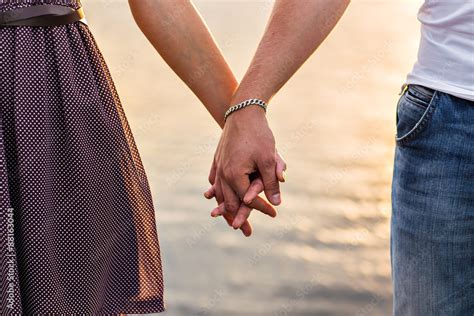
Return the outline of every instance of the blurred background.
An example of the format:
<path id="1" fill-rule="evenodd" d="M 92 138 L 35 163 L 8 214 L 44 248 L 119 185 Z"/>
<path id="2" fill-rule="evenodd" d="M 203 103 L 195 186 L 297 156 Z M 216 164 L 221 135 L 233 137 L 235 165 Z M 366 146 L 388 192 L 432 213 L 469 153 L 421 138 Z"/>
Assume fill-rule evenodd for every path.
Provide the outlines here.
<path id="1" fill-rule="evenodd" d="M 287 182 L 282 186 L 283 204 L 278 208 L 279 214 L 274 220 L 254 212 L 251 218 L 254 228 L 254 235 L 247 240 L 238 232 L 229 229 L 222 219 L 212 219 L 209 214 L 216 202 L 205 200 L 202 194 L 208 187 L 207 176 L 220 133 L 218 127 L 199 102 L 152 48 L 133 21 L 126 0 L 83 0 L 90 27 L 109 65 L 138 146 L 152 189 L 164 266 L 166 304 L 168 309 L 163 315 L 183 316 L 198 315 L 238 316 L 295 315 L 389 315 L 392 309 L 389 245 L 390 193 L 395 131 L 395 108 L 400 88 L 415 60 L 420 28 L 415 16 L 421 1 L 353 0 L 345 15 L 330 37 L 272 101 L 269 107 L 268 117 L 280 151 L 288 162 Z M 272 1 L 237 1 L 197 0 L 194 1 L 238 78 L 242 78 L 258 43 L 273 5 Z"/>

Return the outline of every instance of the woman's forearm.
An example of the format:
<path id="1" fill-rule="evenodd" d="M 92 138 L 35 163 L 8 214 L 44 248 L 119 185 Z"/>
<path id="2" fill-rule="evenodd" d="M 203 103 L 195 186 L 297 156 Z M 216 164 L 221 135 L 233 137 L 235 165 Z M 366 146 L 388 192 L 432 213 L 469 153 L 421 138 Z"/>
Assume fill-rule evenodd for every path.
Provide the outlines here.
<path id="1" fill-rule="evenodd" d="M 291 77 L 320 45 L 334 27 L 344 12 L 351 0 L 277 0 L 275 4 L 264 34 L 250 66 L 239 87 L 231 103 L 236 103 L 249 98 L 258 98 L 269 101 L 272 97 Z"/>
<path id="2" fill-rule="evenodd" d="M 185 82 L 204 105 L 219 125 L 223 128 L 224 122 L 223 117 L 237 86 L 237 82 L 230 68 L 225 60 L 203 21 L 193 5 L 189 0 L 129 0 L 131 11 L 139 27 L 158 52 L 178 76 Z"/>

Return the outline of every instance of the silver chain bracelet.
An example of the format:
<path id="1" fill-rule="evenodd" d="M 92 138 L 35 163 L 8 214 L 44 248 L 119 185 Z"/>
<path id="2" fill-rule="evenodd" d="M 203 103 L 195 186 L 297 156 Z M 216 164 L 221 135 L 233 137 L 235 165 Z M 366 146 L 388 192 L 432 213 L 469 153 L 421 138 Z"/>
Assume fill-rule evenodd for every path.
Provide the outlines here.
<path id="1" fill-rule="evenodd" d="M 231 114 L 236 111 L 244 108 L 250 105 L 257 105 L 264 109 L 265 113 L 267 109 L 267 107 L 266 103 L 262 100 L 258 99 L 249 99 L 244 101 L 229 108 L 226 112 L 224 116 L 224 121 L 226 121 L 227 117 Z"/>

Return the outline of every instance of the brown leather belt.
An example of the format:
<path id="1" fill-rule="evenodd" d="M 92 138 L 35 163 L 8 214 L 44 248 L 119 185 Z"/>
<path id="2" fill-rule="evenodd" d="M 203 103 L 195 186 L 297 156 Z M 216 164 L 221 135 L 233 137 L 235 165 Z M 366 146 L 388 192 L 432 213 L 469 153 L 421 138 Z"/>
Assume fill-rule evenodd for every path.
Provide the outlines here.
<path id="1" fill-rule="evenodd" d="M 28 7 L 20 8 L 0 13 L 0 26 L 55 26 L 64 25 L 80 21 L 85 22 L 84 18 L 85 16 L 82 7 L 76 10 L 72 8 L 60 5 L 36 5 Z"/>

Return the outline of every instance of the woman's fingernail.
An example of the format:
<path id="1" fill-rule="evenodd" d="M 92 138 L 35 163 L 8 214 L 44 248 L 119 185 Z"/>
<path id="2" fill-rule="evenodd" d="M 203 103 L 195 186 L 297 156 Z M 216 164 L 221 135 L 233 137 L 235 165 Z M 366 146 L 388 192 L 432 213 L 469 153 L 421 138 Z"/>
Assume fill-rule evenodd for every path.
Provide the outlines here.
<path id="1" fill-rule="evenodd" d="M 281 182 L 285 182 L 286 180 L 286 173 L 283 169 L 282 174 L 283 181 Z"/>

